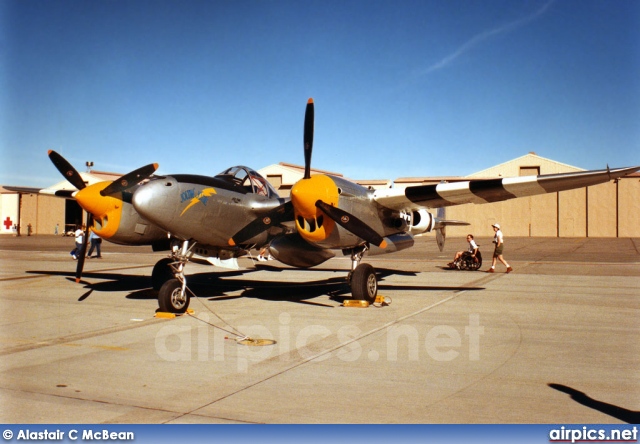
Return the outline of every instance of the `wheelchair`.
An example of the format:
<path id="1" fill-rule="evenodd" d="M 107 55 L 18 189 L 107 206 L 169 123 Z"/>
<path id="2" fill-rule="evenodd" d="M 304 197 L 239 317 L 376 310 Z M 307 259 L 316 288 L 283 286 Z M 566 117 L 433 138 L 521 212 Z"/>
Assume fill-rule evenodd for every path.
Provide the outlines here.
<path id="1" fill-rule="evenodd" d="M 453 268 L 460 270 L 464 270 L 475 271 L 481 267 L 482 263 L 482 256 L 480 250 L 478 250 L 474 259 L 472 256 L 472 254 L 467 251 L 464 252 L 459 259 L 453 262 Z"/>

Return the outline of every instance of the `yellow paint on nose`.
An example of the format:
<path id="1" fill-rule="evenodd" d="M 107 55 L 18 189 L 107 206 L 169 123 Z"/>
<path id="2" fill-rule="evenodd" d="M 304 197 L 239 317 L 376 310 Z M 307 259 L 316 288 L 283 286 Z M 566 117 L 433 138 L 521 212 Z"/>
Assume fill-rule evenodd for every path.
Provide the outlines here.
<path id="1" fill-rule="evenodd" d="M 113 236 L 117 230 L 121 220 L 122 208 L 123 204 L 122 200 L 112 196 L 102 196 L 100 192 L 112 183 L 106 180 L 86 187 L 76 193 L 75 197 L 79 205 L 86 211 L 92 214 L 94 218 L 101 223 L 101 228 L 93 230 L 101 237 L 107 239 Z"/>
<path id="2" fill-rule="evenodd" d="M 292 189 L 291 194 L 291 198 L 294 208 L 295 222 L 299 234 L 309 242 L 318 242 L 324 240 L 329 237 L 335 226 L 335 222 L 327 216 L 319 209 L 314 204 L 319 200 L 336 207 L 338 204 L 339 194 L 338 189 L 334 182 L 330 177 L 323 175 L 317 175 L 307 179 L 303 179 L 297 182 Z"/>

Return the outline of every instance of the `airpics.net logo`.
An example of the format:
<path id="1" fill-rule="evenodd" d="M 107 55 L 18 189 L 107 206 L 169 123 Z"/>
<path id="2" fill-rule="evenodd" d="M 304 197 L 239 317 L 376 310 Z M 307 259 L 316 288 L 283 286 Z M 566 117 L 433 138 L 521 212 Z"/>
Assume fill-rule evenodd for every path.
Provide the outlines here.
<path id="1" fill-rule="evenodd" d="M 549 433 L 549 442 L 554 443 L 576 443 L 580 442 L 617 443 L 633 443 L 638 441 L 638 431 L 636 425 L 630 429 L 624 428 L 613 428 L 608 430 L 601 428 L 595 428 L 584 426 L 580 428 L 572 428 L 563 426 L 558 429 L 552 429 Z"/>
<path id="2" fill-rule="evenodd" d="M 239 345 L 229 346 L 231 341 L 228 331 L 211 326 L 217 318 L 205 312 L 192 317 L 194 322 L 164 325 L 155 336 L 155 348 L 159 357 L 167 361 L 212 361 L 221 362 L 235 360 L 237 372 L 247 372 L 249 365 L 276 357 L 282 361 L 311 360 L 318 362 L 333 358 L 348 362 L 363 360 L 373 362 L 384 359 L 390 362 L 405 360 L 413 361 L 428 360 L 447 362 L 459 359 L 480 360 L 480 344 L 484 330 L 478 314 L 469 314 L 467 325 L 455 327 L 448 325 L 436 325 L 428 328 L 405 324 L 388 325 L 369 331 L 364 331 L 354 325 L 347 325 L 331 328 L 318 324 L 308 325 L 298 329 L 292 328 L 290 314 L 285 312 L 279 315 L 277 330 L 273 331 L 263 325 L 238 326 L 237 330 L 252 338 L 275 339 L 274 345 L 255 347 Z M 382 339 L 371 341 L 370 337 L 378 337 L 382 335 Z"/>

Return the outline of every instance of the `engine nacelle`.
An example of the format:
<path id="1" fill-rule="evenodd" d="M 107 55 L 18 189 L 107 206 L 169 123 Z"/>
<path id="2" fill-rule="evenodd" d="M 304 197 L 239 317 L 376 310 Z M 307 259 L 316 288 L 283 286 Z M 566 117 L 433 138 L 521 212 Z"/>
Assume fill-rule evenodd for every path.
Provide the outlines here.
<path id="1" fill-rule="evenodd" d="M 306 241 L 297 233 L 291 233 L 286 235 L 277 237 L 272 241 L 269 247 L 270 254 L 282 263 L 295 267 L 304 268 L 312 267 L 320 264 L 335 256 L 331 250 L 323 249 L 310 244 Z"/>
<path id="2" fill-rule="evenodd" d="M 413 236 L 409 233 L 399 233 L 395 234 L 385 237 L 387 244 L 386 248 L 381 248 L 374 245 L 370 245 L 370 250 L 366 253 L 369 255 L 376 255 L 392 253 L 404 250 L 413 246 L 414 244 L 414 240 Z"/>
<path id="3" fill-rule="evenodd" d="M 131 203 L 131 190 L 139 187 L 137 185 L 125 191 L 103 196 L 101 192 L 113 182 L 105 181 L 90 185 L 76 192 L 75 197 L 79 205 L 86 211 L 92 214 L 94 222 L 93 231 L 103 239 L 116 243 L 131 245 L 148 245 L 166 238 L 167 232 L 148 222 L 136 211 Z"/>
<path id="4" fill-rule="evenodd" d="M 411 224 L 408 232 L 414 235 L 432 231 L 435 227 L 436 219 L 433 215 L 426 210 L 422 209 L 417 211 L 412 212 L 411 217 Z"/>

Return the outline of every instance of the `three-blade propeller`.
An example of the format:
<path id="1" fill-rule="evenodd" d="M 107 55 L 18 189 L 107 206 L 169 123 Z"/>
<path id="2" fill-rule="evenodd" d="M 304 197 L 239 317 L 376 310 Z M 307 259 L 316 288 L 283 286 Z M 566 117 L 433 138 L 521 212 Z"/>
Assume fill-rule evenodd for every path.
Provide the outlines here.
<path id="1" fill-rule="evenodd" d="M 315 222 L 324 214 L 336 223 L 365 241 L 385 249 L 386 243 L 383 237 L 361 220 L 349 213 L 337 207 L 337 190 L 332 180 L 326 176 L 317 176 L 311 177 L 311 160 L 313 147 L 314 127 L 314 104 L 313 99 L 309 99 L 305 111 L 304 132 L 303 139 L 305 166 L 303 179 L 297 182 L 292 189 L 292 200 L 280 206 L 250 223 L 237 233 L 229 241 L 230 245 L 241 244 L 274 226 L 286 221 L 292 220 L 291 216 L 304 221 L 307 214 L 313 221 L 314 228 L 319 225 Z M 325 202 L 322 197 L 327 198 L 332 195 L 331 202 Z M 323 232 L 322 236 L 329 236 L 329 232 Z M 314 205 L 317 210 L 310 210 Z M 302 231 L 302 226 L 298 226 L 299 231 Z"/>
<path id="2" fill-rule="evenodd" d="M 249 223 L 232 237 L 228 242 L 230 246 L 241 244 L 258 235 L 272 227 L 293 219 L 294 212 L 292 201 L 288 201 Z"/>
<path id="3" fill-rule="evenodd" d="M 79 173 L 68 161 L 55 151 L 49 150 L 48 155 L 53 164 L 63 176 L 67 180 L 75 187 L 79 190 L 77 200 L 81 207 L 87 212 L 86 227 L 84 235 L 82 251 L 78 252 L 79 256 L 76 271 L 76 282 L 80 282 L 84 265 L 90 231 L 94 218 L 99 218 L 101 214 L 93 214 L 92 209 L 100 207 L 102 205 L 96 205 L 95 199 L 103 199 L 99 196 L 121 199 L 123 197 L 117 195 L 152 175 L 158 167 L 157 163 L 146 165 L 122 176 L 116 180 L 110 183 L 105 183 L 104 188 L 98 193 L 87 193 L 90 191 Z M 88 197 L 81 198 L 84 189 Z"/>

